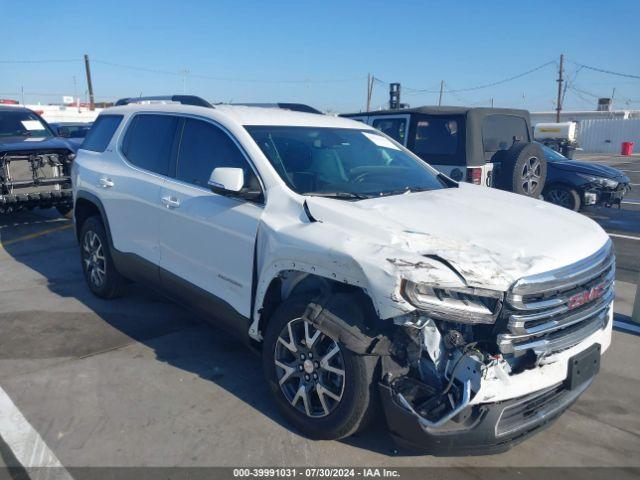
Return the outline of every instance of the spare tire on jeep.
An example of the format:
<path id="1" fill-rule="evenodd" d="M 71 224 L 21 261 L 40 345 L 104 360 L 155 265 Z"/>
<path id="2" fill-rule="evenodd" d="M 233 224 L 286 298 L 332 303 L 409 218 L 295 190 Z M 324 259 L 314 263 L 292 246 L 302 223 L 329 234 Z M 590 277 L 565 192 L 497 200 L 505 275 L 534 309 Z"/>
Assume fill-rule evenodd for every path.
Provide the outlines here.
<path id="1" fill-rule="evenodd" d="M 523 195 L 538 198 L 541 194 L 546 180 L 547 170 L 547 163 L 542 148 L 535 143 L 517 142 L 508 150 L 499 152 L 499 158 L 494 159 L 502 164 L 501 165 L 497 180 L 497 187 L 506 190 Z"/>

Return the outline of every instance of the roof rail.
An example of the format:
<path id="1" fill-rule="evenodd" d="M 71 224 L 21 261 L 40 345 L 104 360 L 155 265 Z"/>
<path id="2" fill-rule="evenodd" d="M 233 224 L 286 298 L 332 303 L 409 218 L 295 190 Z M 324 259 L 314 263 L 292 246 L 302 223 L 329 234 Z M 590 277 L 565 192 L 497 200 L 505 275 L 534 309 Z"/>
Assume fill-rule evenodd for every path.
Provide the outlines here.
<path id="1" fill-rule="evenodd" d="M 285 109 L 298 112 L 322 114 L 322 112 L 308 105 L 299 103 L 285 103 L 279 102 L 281 103 L 233 103 L 230 105 L 236 105 L 256 107 L 269 108 L 276 108 Z"/>
<path id="2" fill-rule="evenodd" d="M 117 106 L 127 105 L 132 103 L 151 102 L 169 101 L 179 103 L 184 105 L 201 106 L 201 107 L 214 108 L 210 103 L 200 97 L 191 95 L 169 95 L 167 96 L 155 96 L 139 97 L 123 98 L 118 100 L 115 104 Z"/>

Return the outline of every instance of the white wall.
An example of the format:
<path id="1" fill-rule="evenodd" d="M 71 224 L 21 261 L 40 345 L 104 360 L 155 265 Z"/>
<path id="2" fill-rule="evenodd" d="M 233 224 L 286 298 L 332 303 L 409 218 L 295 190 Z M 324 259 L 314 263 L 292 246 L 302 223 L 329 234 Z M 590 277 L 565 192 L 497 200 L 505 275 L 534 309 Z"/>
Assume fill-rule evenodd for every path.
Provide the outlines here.
<path id="1" fill-rule="evenodd" d="M 621 149 L 622 142 L 630 141 L 635 143 L 634 148 L 634 152 L 640 151 L 640 118 L 635 118 L 631 119 L 589 119 L 580 121 L 578 127 L 578 142 L 580 147 L 586 152 L 619 154 Z"/>

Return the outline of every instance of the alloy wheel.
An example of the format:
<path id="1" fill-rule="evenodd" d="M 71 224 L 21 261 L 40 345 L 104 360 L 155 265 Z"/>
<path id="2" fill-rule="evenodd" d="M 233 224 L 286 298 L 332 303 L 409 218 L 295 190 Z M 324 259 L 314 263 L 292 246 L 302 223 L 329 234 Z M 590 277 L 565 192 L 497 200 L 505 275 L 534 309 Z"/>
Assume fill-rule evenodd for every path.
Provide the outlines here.
<path id="1" fill-rule="evenodd" d="M 527 194 L 531 194 L 539 186 L 541 179 L 541 169 L 542 169 L 540 160 L 536 157 L 530 157 L 524 164 L 521 177 L 522 181 L 522 188 Z"/>
<path id="2" fill-rule="evenodd" d="M 103 246 L 99 237 L 94 231 L 88 230 L 84 236 L 82 248 L 83 250 L 83 261 L 84 267 L 92 284 L 97 288 L 101 288 L 106 279 L 106 260 L 104 256 Z"/>
<path id="3" fill-rule="evenodd" d="M 563 189 L 552 189 L 547 193 L 547 197 L 550 202 L 557 205 L 567 208 L 572 208 L 572 200 L 569 192 Z"/>
<path id="4" fill-rule="evenodd" d="M 308 417 L 315 418 L 325 417 L 335 410 L 343 396 L 345 384 L 345 364 L 341 349 L 337 342 L 317 329 L 309 322 L 301 318 L 297 318 L 288 322 L 282 330 L 276 342 L 274 359 L 279 386 L 286 399 L 294 408 Z"/>

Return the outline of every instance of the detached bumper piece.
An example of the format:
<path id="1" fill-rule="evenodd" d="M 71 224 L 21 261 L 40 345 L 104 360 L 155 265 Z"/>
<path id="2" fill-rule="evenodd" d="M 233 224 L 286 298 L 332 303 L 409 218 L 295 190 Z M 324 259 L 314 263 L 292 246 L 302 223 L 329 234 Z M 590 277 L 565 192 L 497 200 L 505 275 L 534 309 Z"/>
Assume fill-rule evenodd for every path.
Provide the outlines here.
<path id="1" fill-rule="evenodd" d="M 388 425 L 394 440 L 402 447 L 427 453 L 438 456 L 462 455 L 466 456 L 491 454 L 505 451 L 548 426 L 566 410 L 588 387 L 594 378 L 590 378 L 574 389 L 569 389 L 565 383 L 522 397 L 502 402 L 482 404 L 468 406 L 447 421 L 432 428 L 413 410 L 408 409 L 404 402 L 390 386 L 380 384 L 379 388 Z"/>

